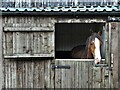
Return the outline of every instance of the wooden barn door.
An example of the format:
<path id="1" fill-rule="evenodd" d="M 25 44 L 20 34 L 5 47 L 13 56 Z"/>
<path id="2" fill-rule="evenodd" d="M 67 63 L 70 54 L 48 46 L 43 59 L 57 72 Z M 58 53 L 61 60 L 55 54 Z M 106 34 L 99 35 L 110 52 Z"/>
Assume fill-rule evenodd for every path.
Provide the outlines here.
<path id="1" fill-rule="evenodd" d="M 55 61 L 56 66 L 55 67 L 55 88 L 89 88 L 87 87 L 91 88 L 93 85 L 93 81 L 92 83 L 93 77 L 93 66 L 92 68 L 93 64 L 92 66 L 93 63 L 90 61 L 87 62 L 83 61 L 78 61 L 80 60 L 76 61 L 62 60 L 59 60 Z"/>
<path id="2" fill-rule="evenodd" d="M 113 58 L 117 57 L 113 55 L 114 51 L 117 49 L 117 45 L 113 46 L 118 39 L 116 38 L 115 37 L 115 33 L 118 31 L 113 31 L 114 27 L 112 25 L 114 24 L 110 22 L 107 22 L 103 28 L 105 33 L 105 49 L 106 51 L 105 56 L 106 64 L 108 65 L 102 64 L 103 65 L 94 66 L 93 61 L 94 60 L 81 60 L 77 59 L 71 60 L 69 59 L 65 60 L 63 59 L 55 60 L 55 64 L 52 68 L 54 69 L 55 73 L 55 88 L 113 88 L 113 77 L 116 78 L 112 75 L 115 73 L 115 70 L 113 74 L 112 70 L 113 71 L 111 67 L 112 67 Z"/>
<path id="3" fill-rule="evenodd" d="M 32 89 L 33 88 L 54 88 L 53 81 L 55 79 L 50 79 L 53 78 L 54 73 L 50 67 L 51 65 L 52 60 L 54 56 L 54 31 L 49 28 L 45 28 L 34 26 L 27 26 L 29 24 L 24 24 L 25 26 L 17 26 L 22 24 L 9 24 L 12 25 L 16 25 L 14 26 L 8 26 L 3 27 L 3 50 L 4 68 L 4 88 L 26 88 Z M 30 25 L 32 25 L 31 23 Z"/>
<path id="4" fill-rule="evenodd" d="M 52 67 L 55 69 L 55 88 L 108 88 L 113 87 L 112 80 L 112 79 L 109 75 L 109 68 L 107 67 L 103 67 L 101 66 L 95 67 L 93 63 L 93 60 L 86 61 L 84 60 L 56 60 L 55 62 L 55 66 Z"/>

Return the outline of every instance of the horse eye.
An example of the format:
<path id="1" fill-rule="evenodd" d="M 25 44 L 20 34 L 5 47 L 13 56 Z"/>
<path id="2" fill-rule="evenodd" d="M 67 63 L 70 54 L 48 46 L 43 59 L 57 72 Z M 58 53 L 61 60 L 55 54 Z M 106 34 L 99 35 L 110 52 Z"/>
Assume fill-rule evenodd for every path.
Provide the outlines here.
<path id="1" fill-rule="evenodd" d="M 92 45 L 93 45 L 93 43 L 89 44 Z"/>
<path id="2" fill-rule="evenodd" d="M 89 44 L 92 45 L 94 44 L 94 41 L 93 41 Z"/>

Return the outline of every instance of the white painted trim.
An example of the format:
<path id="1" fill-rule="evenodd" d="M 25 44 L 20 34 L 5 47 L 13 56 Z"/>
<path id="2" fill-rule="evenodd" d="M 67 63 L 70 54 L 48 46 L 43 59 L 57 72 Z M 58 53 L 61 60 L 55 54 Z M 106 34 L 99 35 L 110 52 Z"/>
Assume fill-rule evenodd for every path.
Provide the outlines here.
<path id="1" fill-rule="evenodd" d="M 90 61 L 94 61 L 94 59 L 56 59 L 54 60 L 65 61 L 86 61 L 86 62 Z M 106 59 L 101 59 L 104 61 Z"/>

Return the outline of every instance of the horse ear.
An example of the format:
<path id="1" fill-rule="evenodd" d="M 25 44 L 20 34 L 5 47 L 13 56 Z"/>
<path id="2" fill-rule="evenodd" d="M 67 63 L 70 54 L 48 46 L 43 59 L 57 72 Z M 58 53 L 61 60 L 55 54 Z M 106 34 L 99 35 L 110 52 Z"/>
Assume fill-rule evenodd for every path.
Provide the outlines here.
<path id="1" fill-rule="evenodd" d="M 98 31 L 98 35 L 102 36 L 100 35 L 102 35 L 102 31 Z"/>
<path id="2" fill-rule="evenodd" d="M 90 31 L 91 35 L 93 32 L 93 30 L 91 28 Z"/>

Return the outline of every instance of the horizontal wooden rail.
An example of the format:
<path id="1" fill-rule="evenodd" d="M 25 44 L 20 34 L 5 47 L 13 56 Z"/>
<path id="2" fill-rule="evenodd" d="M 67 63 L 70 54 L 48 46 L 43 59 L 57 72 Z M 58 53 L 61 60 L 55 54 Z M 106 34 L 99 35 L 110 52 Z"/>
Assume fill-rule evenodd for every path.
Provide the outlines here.
<path id="1" fill-rule="evenodd" d="M 57 59 L 55 60 L 64 61 L 87 61 L 85 62 L 90 61 L 94 61 L 94 59 Z M 101 59 L 104 61 L 105 61 L 105 59 Z"/>
<path id="2" fill-rule="evenodd" d="M 20 31 L 18 32 L 25 31 L 38 31 L 41 32 L 39 31 L 44 32 L 42 31 L 47 32 L 51 32 L 55 31 L 50 29 L 52 28 L 42 27 L 4 27 L 3 30 L 5 32 L 9 32 L 10 31 L 15 32 Z"/>
<path id="3" fill-rule="evenodd" d="M 14 58 L 35 58 L 33 57 L 37 58 L 48 57 L 54 57 L 54 55 L 52 54 L 32 54 L 34 55 L 28 54 L 18 54 L 14 55 L 10 55 L 12 56 L 8 55 L 5 55 L 4 57 L 5 59 Z"/>

